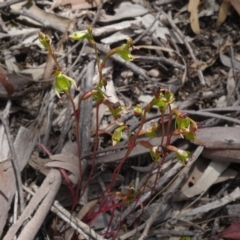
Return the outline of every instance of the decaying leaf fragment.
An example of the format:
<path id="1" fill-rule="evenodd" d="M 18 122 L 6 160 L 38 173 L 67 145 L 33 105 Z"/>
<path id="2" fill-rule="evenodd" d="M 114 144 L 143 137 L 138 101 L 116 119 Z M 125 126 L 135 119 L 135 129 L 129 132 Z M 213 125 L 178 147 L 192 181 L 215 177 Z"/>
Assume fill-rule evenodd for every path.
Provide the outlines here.
<path id="1" fill-rule="evenodd" d="M 191 27 L 193 31 L 195 34 L 199 34 L 200 32 L 199 22 L 198 17 L 198 8 L 200 1 L 201 0 L 189 0 L 188 8 L 188 12 L 190 12 L 190 21 Z"/>
<path id="2" fill-rule="evenodd" d="M 229 0 L 231 4 L 238 13 L 240 16 L 240 0 Z"/>
<path id="3" fill-rule="evenodd" d="M 218 16 L 217 23 L 217 27 L 218 27 L 225 21 L 232 5 L 234 8 L 238 13 L 240 16 L 240 0 L 223 0 L 221 5 L 220 6 Z"/>
<path id="4" fill-rule="evenodd" d="M 229 0 L 223 0 L 222 4 L 221 4 L 219 9 L 217 23 L 217 27 L 219 27 L 226 19 L 231 7 L 231 4 Z"/>
<path id="5" fill-rule="evenodd" d="M 84 0 L 53 0 L 53 3 L 51 7 L 51 10 L 57 7 L 67 5 L 71 5 L 71 8 L 75 10 L 82 9 L 87 9 L 91 8 L 98 7 L 101 1 L 99 0 L 90 1 Z M 104 0 L 103 3 L 107 1 L 108 0 Z"/>

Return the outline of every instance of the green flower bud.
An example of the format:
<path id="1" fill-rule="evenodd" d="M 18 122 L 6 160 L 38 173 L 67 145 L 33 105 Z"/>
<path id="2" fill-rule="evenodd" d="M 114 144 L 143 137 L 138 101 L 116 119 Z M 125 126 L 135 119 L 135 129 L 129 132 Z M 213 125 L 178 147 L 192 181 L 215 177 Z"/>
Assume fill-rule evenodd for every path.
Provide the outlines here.
<path id="1" fill-rule="evenodd" d="M 143 110 L 141 106 L 140 105 L 139 103 L 133 110 L 135 115 L 137 115 L 138 116 L 142 114 Z"/>
<path id="2" fill-rule="evenodd" d="M 184 165 L 186 165 L 187 159 L 189 158 L 190 154 L 190 152 L 180 149 L 177 149 L 176 154 L 177 159 Z"/>
<path id="3" fill-rule="evenodd" d="M 69 36 L 70 39 L 75 40 L 90 39 L 90 36 L 88 31 L 86 30 L 82 30 L 84 31 L 80 31 L 74 32 L 70 35 Z"/>
<path id="4" fill-rule="evenodd" d="M 42 45 L 43 45 L 46 50 L 50 51 L 51 47 L 51 38 L 47 35 L 41 32 L 37 33 L 39 34 L 39 40 Z"/>
<path id="5" fill-rule="evenodd" d="M 116 129 L 115 130 L 112 135 L 112 145 L 114 146 L 118 143 L 119 143 L 122 137 L 122 133 L 123 131 L 126 127 L 124 125 L 122 126 L 121 126 Z"/>
<path id="6" fill-rule="evenodd" d="M 129 52 L 125 50 L 120 50 L 122 51 L 117 51 L 116 54 L 117 54 L 123 59 L 127 61 L 131 61 L 135 59 L 134 58 L 131 54 L 130 52 L 129 54 Z"/>
<path id="7" fill-rule="evenodd" d="M 60 97 L 59 93 L 68 91 L 70 88 L 72 83 L 77 89 L 77 87 L 75 81 L 71 78 L 63 74 L 60 70 L 56 70 L 54 73 L 55 79 L 54 86 L 54 90 L 57 96 L 60 98 Z"/>

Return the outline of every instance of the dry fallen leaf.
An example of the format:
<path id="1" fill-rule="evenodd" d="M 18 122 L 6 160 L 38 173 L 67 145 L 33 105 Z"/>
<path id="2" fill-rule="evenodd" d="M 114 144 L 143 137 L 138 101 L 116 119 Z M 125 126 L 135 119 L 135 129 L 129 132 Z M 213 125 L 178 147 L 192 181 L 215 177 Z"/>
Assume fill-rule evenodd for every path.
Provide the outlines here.
<path id="1" fill-rule="evenodd" d="M 148 10 L 142 6 L 138 4 L 133 4 L 130 2 L 128 2 L 120 1 L 120 4 L 116 4 L 116 5 L 114 8 L 115 15 L 109 15 L 103 12 L 100 16 L 99 21 L 102 22 L 107 22 L 116 21 L 129 18 L 133 18 L 144 15 L 144 14 L 148 13 Z"/>
<path id="2" fill-rule="evenodd" d="M 70 5 L 71 5 L 71 8 L 75 10 L 82 9 L 86 9 L 98 7 L 100 3 L 100 0 L 89 1 L 85 0 L 54 0 L 52 5 L 51 8 L 52 9 L 53 9 L 59 6 Z M 104 2 L 108 1 L 106 0 L 102 1 Z"/>
<path id="3" fill-rule="evenodd" d="M 189 0 L 188 8 L 188 12 L 190 12 L 190 21 L 191 27 L 193 31 L 195 34 L 199 34 L 200 32 L 200 30 L 198 18 L 198 8 L 200 1 L 201 0 Z"/>
<path id="4" fill-rule="evenodd" d="M 232 5 L 234 8 L 238 13 L 240 16 L 240 0 L 223 0 L 223 1 L 219 9 L 218 17 L 217 22 L 217 27 L 218 27 L 225 21 Z"/>
<path id="5" fill-rule="evenodd" d="M 231 7 L 231 2 L 230 4 L 229 0 L 223 0 L 222 4 L 220 6 L 218 16 L 217 23 L 217 27 L 219 27 L 226 19 L 228 14 Z"/>
<path id="6" fill-rule="evenodd" d="M 240 16 L 240 0 L 229 0 L 231 4 L 238 13 Z"/>
<path id="7" fill-rule="evenodd" d="M 61 32 L 65 32 L 66 30 L 67 29 L 71 31 L 71 27 L 73 27 L 74 21 L 68 18 L 64 17 L 61 16 L 54 13 L 47 12 L 38 7 L 34 2 L 29 3 L 27 6 L 23 5 L 27 3 L 24 0 L 23 2 L 11 5 L 11 10 L 23 11 L 26 13 L 24 14 L 19 16 L 18 19 L 22 21 L 23 20 L 40 27 L 43 26 L 45 27 L 49 25 L 53 25 L 57 27 L 57 29 Z M 30 16 L 37 16 L 37 20 L 32 17 L 31 17 Z M 25 16 L 27 12 L 29 16 Z"/>

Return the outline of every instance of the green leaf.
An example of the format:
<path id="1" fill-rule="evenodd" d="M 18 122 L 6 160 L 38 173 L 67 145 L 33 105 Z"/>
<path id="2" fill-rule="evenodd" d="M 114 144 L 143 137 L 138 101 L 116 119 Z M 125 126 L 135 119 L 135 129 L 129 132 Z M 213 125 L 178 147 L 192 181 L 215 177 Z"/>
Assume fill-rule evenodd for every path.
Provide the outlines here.
<path id="1" fill-rule="evenodd" d="M 147 137 L 151 137 L 152 138 L 157 136 L 157 133 L 156 133 L 159 128 L 159 124 L 155 122 L 150 125 L 152 126 L 148 128 L 145 134 Z"/>
<path id="2" fill-rule="evenodd" d="M 178 149 L 176 152 L 176 156 L 179 161 L 184 165 L 186 165 L 187 161 L 188 157 L 189 159 L 190 153 L 190 152 L 184 150 Z"/>
<path id="3" fill-rule="evenodd" d="M 178 129 L 179 129 L 183 130 L 188 128 L 190 124 L 190 119 L 188 117 L 184 118 L 178 117 L 177 115 L 176 119 L 176 123 L 178 127 Z"/>
<path id="4" fill-rule="evenodd" d="M 160 111 L 163 111 L 167 108 L 168 104 L 166 99 L 160 96 L 158 96 L 158 98 L 155 96 L 150 103 L 151 106 L 155 106 L 159 107 Z"/>
<path id="5" fill-rule="evenodd" d="M 110 100 L 106 100 L 105 99 L 104 104 L 107 105 L 111 114 L 114 118 L 115 119 L 119 118 L 121 116 L 122 108 L 122 107 L 119 102 L 114 103 L 109 101 Z"/>
<path id="6" fill-rule="evenodd" d="M 86 30 L 82 30 L 84 31 L 78 31 L 74 32 L 70 35 L 69 36 L 70 39 L 74 40 L 78 40 L 89 39 L 91 38 L 89 32 Z"/>
<path id="7" fill-rule="evenodd" d="M 125 50 L 123 50 L 115 52 L 123 59 L 127 61 L 131 61 L 135 59 L 134 58 L 131 54 L 130 52 L 129 54 L 129 52 Z"/>
<path id="8" fill-rule="evenodd" d="M 100 88 L 104 87 L 106 91 L 107 82 L 106 78 L 102 78 L 99 82 L 98 84 L 98 88 Z"/>
<path id="9" fill-rule="evenodd" d="M 164 95 L 164 96 L 169 104 L 172 104 L 170 103 L 174 102 L 175 98 L 173 94 L 169 91 L 167 91 Z"/>
<path id="10" fill-rule="evenodd" d="M 100 102 L 104 100 L 104 96 L 101 90 L 99 89 L 96 90 L 96 91 L 92 93 L 92 95 L 93 99 L 97 102 Z"/>
<path id="11" fill-rule="evenodd" d="M 130 37 L 127 41 L 127 43 L 120 46 L 114 49 L 111 50 L 113 51 L 117 54 L 122 58 L 127 61 L 131 61 L 135 59 L 134 58 L 131 54 L 132 43 L 132 39 Z"/>
<path id="12" fill-rule="evenodd" d="M 184 137 L 188 140 L 192 141 L 195 140 L 196 136 L 197 135 L 193 132 L 188 132 L 190 133 L 183 133 Z"/>

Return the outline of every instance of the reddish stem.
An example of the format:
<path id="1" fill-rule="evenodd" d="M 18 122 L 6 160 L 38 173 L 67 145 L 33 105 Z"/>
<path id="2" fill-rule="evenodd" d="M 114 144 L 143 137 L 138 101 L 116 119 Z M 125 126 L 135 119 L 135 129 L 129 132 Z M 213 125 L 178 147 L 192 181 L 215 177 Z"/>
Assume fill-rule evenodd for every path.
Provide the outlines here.
<path id="1" fill-rule="evenodd" d="M 72 207 L 73 210 L 75 208 L 78 201 L 79 197 L 78 197 L 80 193 L 79 192 L 82 181 L 82 173 L 81 156 L 80 140 L 79 133 L 79 124 L 80 114 L 80 110 L 77 111 L 73 100 L 70 94 L 66 90 L 66 94 L 68 98 L 71 103 L 73 110 L 75 120 L 76 128 L 76 133 L 77 149 L 79 164 L 79 179 L 76 191 L 74 205 Z M 78 117 L 77 114 L 77 113 L 79 113 Z"/>

